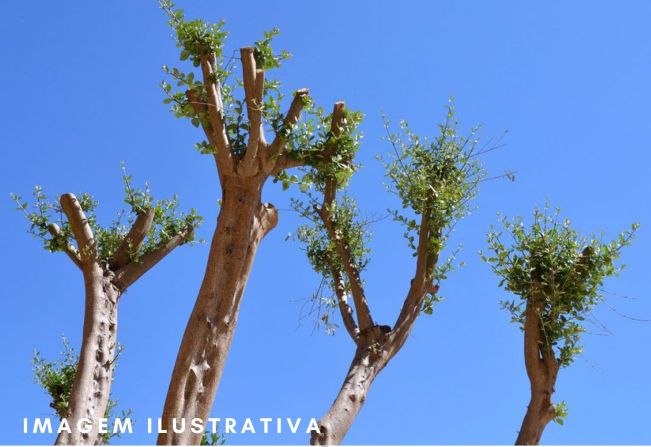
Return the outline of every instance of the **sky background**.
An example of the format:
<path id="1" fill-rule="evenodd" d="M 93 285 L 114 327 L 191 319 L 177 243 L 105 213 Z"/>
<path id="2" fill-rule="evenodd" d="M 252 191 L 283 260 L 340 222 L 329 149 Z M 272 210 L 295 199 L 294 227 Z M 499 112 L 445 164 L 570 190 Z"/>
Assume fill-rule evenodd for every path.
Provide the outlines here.
<path id="1" fill-rule="evenodd" d="M 345 441 L 350 444 L 508 444 L 514 441 L 528 402 L 529 388 L 522 357 L 522 334 L 497 303 L 510 296 L 498 288 L 498 280 L 476 255 L 498 213 L 528 216 L 548 199 L 584 233 L 604 231 L 610 238 L 636 221 L 642 223 L 637 238 L 621 259 L 629 268 L 605 286 L 613 292 L 593 314 L 607 329 L 589 324 L 584 354 L 559 375 L 554 400 L 567 402 L 570 412 L 563 427 L 550 423 L 542 438 L 545 444 L 650 444 L 649 407 L 651 400 L 651 323 L 634 321 L 619 314 L 651 319 L 647 270 L 650 235 L 648 134 L 651 98 L 651 3 L 643 1 L 407 1 L 311 1 L 181 2 L 188 16 L 227 21 L 228 54 L 259 39 L 264 29 L 281 28 L 275 47 L 294 54 L 277 74 L 287 93 L 308 86 L 316 102 L 329 109 L 337 99 L 366 114 L 359 160 L 364 165 L 350 186 L 364 213 L 381 218 L 397 201 L 384 191 L 383 168 L 374 158 L 391 150 L 382 137 L 381 112 L 395 121 L 405 118 L 420 135 L 434 135 L 449 96 L 455 96 L 458 116 L 464 129 L 480 123 L 485 142 L 508 130 L 505 147 L 484 157 L 487 169 L 495 175 L 514 170 L 518 180 L 485 182 L 475 203 L 479 209 L 457 226 L 452 245 L 463 242 L 466 265 L 441 285 L 442 301 L 431 316 L 422 315 L 406 345 L 379 376 Z M 178 193 L 182 209 L 196 208 L 206 219 L 198 234 L 208 240 L 214 229 L 220 192 L 213 161 L 192 148 L 201 135 L 186 121 L 174 119 L 163 102 L 161 65 L 178 65 L 178 55 L 164 16 L 154 1 L 77 2 L 4 1 L 0 29 L 3 99 L 0 115 L 2 250 L 2 311 L 0 315 L 0 444 L 51 444 L 55 435 L 22 435 L 22 418 L 52 416 L 47 395 L 33 381 L 31 358 L 36 347 L 49 359 L 61 352 L 61 333 L 79 347 L 83 312 L 83 283 L 80 273 L 63 254 L 49 254 L 27 232 L 27 223 L 8 197 L 11 191 L 28 197 L 37 183 L 50 195 L 88 190 L 100 200 L 100 216 L 107 224 L 123 206 L 119 162 L 124 160 L 137 185 L 149 180 L 155 197 Z M 335 397 L 352 358 L 354 345 L 343 331 L 329 337 L 300 315 L 318 283 L 297 243 L 286 239 L 301 222 L 288 206 L 296 191 L 283 192 L 269 181 L 263 196 L 281 209 L 280 224 L 261 244 L 243 301 L 240 320 L 212 415 L 216 417 L 321 417 Z M 179 343 L 203 275 L 208 244 L 178 249 L 129 289 L 120 302 L 119 339 L 124 346 L 112 391 L 122 408 L 133 408 L 136 432 L 112 443 L 154 443 L 155 435 L 145 434 L 144 419 L 159 417 Z M 399 225 L 385 218 L 374 225 L 371 263 L 365 275 L 368 299 L 378 323 L 393 324 L 415 268 Z M 307 434 L 228 435 L 227 443 L 306 444 Z"/>

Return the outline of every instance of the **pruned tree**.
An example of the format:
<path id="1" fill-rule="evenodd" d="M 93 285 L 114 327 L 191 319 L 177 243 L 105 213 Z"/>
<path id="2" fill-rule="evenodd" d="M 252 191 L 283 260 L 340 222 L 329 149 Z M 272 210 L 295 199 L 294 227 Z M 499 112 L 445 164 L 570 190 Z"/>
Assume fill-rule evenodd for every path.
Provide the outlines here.
<path id="1" fill-rule="evenodd" d="M 267 71 L 278 68 L 289 55 L 285 52 L 274 54 L 271 43 L 278 30 L 269 31 L 253 46 L 239 49 L 239 57 L 224 58 L 225 33 L 222 22 L 213 25 L 200 20 L 188 20 L 170 1 L 162 0 L 161 7 L 167 12 L 182 61 L 190 61 L 192 68 L 186 71 L 176 68 L 162 67 L 177 86 L 164 82 L 162 86 L 176 116 L 188 118 L 194 126 L 202 128 L 205 139 L 196 144 L 197 150 L 214 158 L 222 194 L 220 210 L 210 248 L 205 274 L 179 349 L 164 407 L 162 426 L 167 432 L 159 435 L 158 444 L 197 444 L 201 436 L 190 432 L 175 434 L 171 428 L 173 418 L 189 420 L 195 418 L 206 419 L 212 407 L 236 325 L 242 297 L 257 249 L 262 239 L 277 225 L 278 213 L 273 205 L 262 202 L 262 188 L 270 178 L 286 187 L 293 182 L 310 182 L 309 175 L 302 179 L 286 174 L 288 169 L 306 165 L 313 166 L 324 162 L 323 150 L 327 132 L 323 126 L 326 118 L 321 110 L 313 107 L 306 88 L 295 91 L 286 113 L 280 112 L 282 97 L 279 81 L 268 79 Z M 236 61 L 240 61 L 242 72 L 241 79 L 234 78 L 232 70 Z M 267 133 L 273 133 L 273 139 L 267 140 Z"/>
<path id="2" fill-rule="evenodd" d="M 401 199 L 402 211 L 393 212 L 394 219 L 405 226 L 404 235 L 415 258 L 415 272 L 395 323 L 391 326 L 378 324 L 373 318 L 361 276 L 368 262 L 368 250 L 365 245 L 368 235 L 353 199 L 345 194 L 339 199 L 337 194 L 346 187 L 347 176 L 327 165 L 328 169 L 312 169 L 317 194 L 308 191 L 308 202 L 295 201 L 295 208 L 312 223 L 299 228 L 298 236 L 315 271 L 320 274 L 336 296 L 338 308 L 346 331 L 356 346 L 355 354 L 340 390 L 329 410 L 319 421 L 319 432 L 312 431 L 311 443 L 322 445 L 338 444 L 343 440 L 366 399 L 371 385 L 379 373 L 400 350 L 411 332 L 418 317 L 422 312 L 431 313 L 434 305 L 440 298 L 437 293 L 441 283 L 453 267 L 454 257 L 439 262 L 455 223 L 469 212 L 469 202 L 476 194 L 484 173 L 477 156 L 480 151 L 473 131 L 468 137 L 460 136 L 451 104 L 445 122 L 439 126 L 440 134 L 432 140 L 422 139 L 410 131 L 406 123 L 401 123 L 401 134 L 390 134 L 388 139 L 396 154 L 386 165 L 386 175 L 391 181 L 391 190 Z M 330 139 L 326 145 L 326 154 L 353 153 L 340 150 L 339 145 L 349 145 L 350 138 L 340 131 L 347 127 L 347 116 L 343 104 L 337 104 L 332 115 Z M 342 158 L 343 163 L 352 164 L 352 158 Z"/>
<path id="3" fill-rule="evenodd" d="M 98 223 L 95 213 L 97 202 L 88 194 L 81 194 L 78 198 L 72 193 L 63 194 L 58 203 L 48 201 L 40 187 L 35 187 L 33 209 L 18 196 L 14 196 L 20 210 L 24 212 L 30 223 L 30 232 L 42 240 L 47 251 L 64 252 L 82 273 L 85 289 L 85 308 L 82 339 L 78 364 L 67 407 L 66 419 L 71 431 L 63 430 L 57 438 L 56 444 L 94 445 L 101 441 L 97 421 L 105 415 L 109 400 L 117 343 L 118 303 L 127 288 L 178 246 L 193 241 L 194 229 L 201 221 L 194 211 L 186 215 L 178 213 L 176 198 L 154 202 L 147 187 L 143 190 L 132 189 L 130 177 L 124 173 L 126 200 L 130 210 L 121 212 L 117 220 L 107 227 L 103 227 Z M 84 418 L 92 421 L 91 431 L 82 434 L 77 423 Z M 130 227 L 125 226 L 121 221 L 126 217 Z"/>
<path id="4" fill-rule="evenodd" d="M 586 316 L 602 299 L 602 284 L 605 279 L 618 273 L 621 269 L 616 263 L 622 248 L 629 245 L 638 224 L 620 234 L 616 240 L 606 243 L 594 237 L 582 237 L 570 225 L 570 220 L 560 220 L 560 210 L 552 215 L 546 207 L 544 211 L 535 210 L 532 226 L 527 229 L 521 217 L 513 220 L 502 219 L 503 230 L 494 229 L 488 233 L 488 253 L 481 256 L 501 279 L 500 286 L 519 297 L 515 300 L 501 302 L 502 307 L 509 311 L 512 321 L 519 324 L 524 333 L 524 360 L 530 384 L 530 401 L 516 441 L 516 445 L 537 445 L 547 424 L 554 419 L 561 423 L 566 413 L 565 402 L 554 406 L 552 399 L 559 369 L 570 365 L 581 351 L 580 336 L 584 331 L 582 323 Z M 509 240 L 503 243 L 504 232 Z"/>

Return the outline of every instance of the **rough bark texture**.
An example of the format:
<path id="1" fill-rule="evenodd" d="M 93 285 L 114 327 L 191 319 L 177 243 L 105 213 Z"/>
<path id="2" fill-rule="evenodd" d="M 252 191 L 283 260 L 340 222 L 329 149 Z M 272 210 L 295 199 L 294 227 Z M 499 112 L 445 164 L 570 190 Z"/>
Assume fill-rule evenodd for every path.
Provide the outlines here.
<path id="1" fill-rule="evenodd" d="M 263 204 L 261 200 L 262 189 L 267 179 L 287 169 L 308 163 L 295 153 L 289 156 L 286 151 L 285 132 L 279 132 L 271 143 L 267 143 L 260 106 L 264 95 L 264 71 L 257 68 L 253 48 L 240 49 L 249 132 L 245 154 L 234 153 L 229 139 L 219 78 L 214 75 L 215 55 L 203 55 L 200 60 L 207 102 L 191 89 L 185 92 L 195 112 L 209 118 L 200 122 L 213 150 L 222 192 L 222 204 L 211 246 L 204 278 L 180 346 L 163 410 L 162 427 L 167 433 L 159 433 L 158 444 L 199 444 L 202 434 L 173 432 L 173 419 L 207 418 L 213 404 L 237 322 L 240 304 L 258 246 L 266 234 L 277 225 L 277 210 L 271 204 Z M 298 89 L 295 94 L 284 120 L 285 130 L 295 125 L 306 102 L 307 89 Z"/>
<path id="2" fill-rule="evenodd" d="M 547 424 L 556 417 L 555 408 L 551 400 L 560 364 L 555 358 L 553 350 L 544 343 L 544 336 L 540 310 L 542 299 L 534 292 L 533 297 L 528 300 L 525 313 L 524 340 L 525 365 L 531 385 L 531 395 L 530 402 L 519 433 L 515 445 L 537 445 Z"/>
<path id="3" fill-rule="evenodd" d="M 244 182 L 238 178 L 226 178 L 224 182 L 222 208 L 218 219 L 217 228 L 212 241 L 205 276 L 181 343 L 166 400 L 163 415 L 163 427 L 169 433 L 161 433 L 158 438 L 158 444 L 199 444 L 202 434 L 195 434 L 187 430 L 182 433 L 172 433 L 172 418 L 189 420 L 195 418 L 207 419 L 217 390 L 235 329 L 242 296 L 259 243 L 262 239 L 277 223 L 277 212 L 271 205 L 261 203 L 262 182 L 254 178 Z"/>
<path id="4" fill-rule="evenodd" d="M 82 345 L 74 383 L 69 402 L 69 412 L 67 417 L 72 433 L 61 432 L 56 441 L 56 445 L 98 445 L 101 438 L 97 421 L 104 416 L 109 398 L 117 340 L 117 304 L 121 293 L 112 283 L 110 277 L 106 277 L 98 265 L 92 265 L 84 271 L 86 298 Z M 83 417 L 92 422 L 90 433 L 82 433 L 77 430 L 77 424 Z"/>
<path id="5" fill-rule="evenodd" d="M 384 334 L 381 327 L 376 326 L 371 330 L 380 337 L 374 342 L 364 342 L 357 347 L 353 360 L 345 378 L 342 386 L 336 398 L 328 411 L 318 422 L 319 432 L 313 431 L 311 435 L 311 445 L 333 445 L 341 443 L 364 404 L 371 386 L 376 377 L 386 365 L 395 352 L 392 348 L 392 344 L 388 335 Z"/>
<path id="6" fill-rule="evenodd" d="M 77 249 L 65 243 L 64 251 L 82 271 L 85 285 L 85 308 L 82 341 L 79 360 L 69 401 L 67 419 L 71 432 L 61 431 L 56 440 L 56 445 L 97 445 L 102 441 L 98 420 L 105 417 L 110 391 L 117 344 L 117 314 L 119 298 L 128 287 L 192 234 L 193 229 L 188 227 L 165 243 L 160 244 L 140 259 L 133 261 L 129 252 L 139 247 L 152 225 L 154 211 L 146 210 L 140 214 L 113 257 L 107 261 L 98 259 L 94 236 L 79 202 L 73 194 L 64 194 L 61 198 L 61 205 L 71 225 L 77 244 Z M 60 237 L 60 231 L 54 223 L 48 230 L 56 237 Z M 83 419 L 88 419 L 80 426 L 90 428 L 87 433 L 81 433 L 78 423 Z"/>
<path id="7" fill-rule="evenodd" d="M 554 406 L 551 401 L 551 391 L 546 390 L 538 393 L 532 397 L 518 436 L 516 441 L 516 445 L 538 445 L 545 427 L 556 415 Z"/>
<path id="8" fill-rule="evenodd" d="M 438 258 L 438 253 L 432 253 L 427 244 L 433 235 L 440 235 L 440 230 L 432 227 L 429 216 L 430 198 L 421 217 L 415 275 L 394 326 L 381 326 L 374 323 L 357 266 L 354 262 L 347 243 L 336 230 L 334 221 L 330 213 L 335 202 L 336 190 L 333 178 L 326 183 L 322 205 L 316 208 L 330 239 L 342 261 L 343 265 L 331 264 L 330 266 L 339 308 L 347 331 L 357 346 L 356 352 L 347 375 L 335 400 L 326 414 L 319 422 L 319 432 L 313 431 L 311 437 L 311 445 L 332 445 L 341 443 L 362 407 L 365 401 L 371 385 L 379 373 L 402 348 L 413 328 L 416 320 L 421 311 L 424 299 L 428 293 L 436 294 L 438 286 L 433 284 L 433 274 Z M 331 129 L 334 134 L 338 135 L 339 122 L 342 118 L 343 103 L 335 104 Z M 345 274 L 349 283 L 357 318 L 357 323 L 352 319 L 352 309 L 347 303 L 345 288 L 341 280 Z"/>

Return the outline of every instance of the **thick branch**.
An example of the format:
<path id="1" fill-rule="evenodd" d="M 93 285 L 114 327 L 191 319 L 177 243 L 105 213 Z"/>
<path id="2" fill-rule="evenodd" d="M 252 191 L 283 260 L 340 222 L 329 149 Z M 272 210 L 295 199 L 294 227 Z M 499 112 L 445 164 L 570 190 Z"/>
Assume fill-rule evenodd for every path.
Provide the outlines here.
<path id="1" fill-rule="evenodd" d="M 423 301 L 427 293 L 431 292 L 436 293 L 439 287 L 432 284 L 434 269 L 438 260 L 438 253 L 432 253 L 429 246 L 430 241 L 432 234 L 430 215 L 431 205 L 431 198 L 423 209 L 421 218 L 417 250 L 416 271 L 409 290 L 402 307 L 399 315 L 394 326 L 395 338 L 400 346 L 402 345 L 411 331 L 416 319 L 420 313 Z"/>
<path id="2" fill-rule="evenodd" d="M 560 365 L 556 358 L 552 347 L 549 341 L 545 339 L 543 324 L 540 314 L 544 299 L 544 297 L 540 291 L 540 286 L 536 285 L 532 291 L 532 297 L 528 298 L 525 311 L 524 338 L 525 364 L 529 378 L 533 387 L 540 389 L 541 388 L 553 387 Z"/>
<path id="3" fill-rule="evenodd" d="M 304 88 L 296 91 L 294 97 L 284 120 L 281 133 L 277 133 L 270 147 L 268 159 L 272 161 L 271 166 L 280 168 L 278 170 L 287 169 L 284 165 L 291 161 L 299 161 L 290 159 L 284 155 L 286 144 L 286 138 L 291 133 L 291 129 L 295 126 L 299 119 L 309 93 L 308 89 Z M 268 166 L 265 167 L 269 170 Z M 299 166 L 300 164 L 295 165 Z"/>
<path id="4" fill-rule="evenodd" d="M 151 252 L 142 256 L 138 259 L 131 262 L 116 272 L 114 283 L 122 292 L 126 289 L 179 245 L 183 244 L 192 235 L 193 227 L 188 227 L 182 232 L 176 235 L 166 242 L 160 244 Z"/>
<path id="5" fill-rule="evenodd" d="M 271 169 L 270 175 L 273 176 L 277 175 L 281 171 L 291 169 L 297 167 L 305 166 L 310 164 L 310 159 L 308 153 L 302 153 L 298 154 L 292 153 L 290 157 L 288 152 L 284 152 L 281 156 L 277 157 L 275 163 Z"/>
<path id="6" fill-rule="evenodd" d="M 66 254 L 73 262 L 78 267 L 82 270 L 82 265 L 81 260 L 77 251 L 73 246 L 69 244 L 67 240 L 62 234 L 58 225 L 54 223 L 48 224 L 48 230 L 53 237 L 57 240 L 59 245 Z"/>
<path id="7" fill-rule="evenodd" d="M 253 167 L 255 159 L 256 160 L 260 145 L 266 145 L 262 124 L 262 105 L 264 90 L 264 70 L 257 69 L 254 54 L 254 48 L 250 47 L 240 48 L 243 74 L 243 80 L 249 125 L 249 136 L 247 148 L 243 163 L 245 171 L 250 171 Z"/>
<path id="8" fill-rule="evenodd" d="M 349 280 L 360 331 L 363 332 L 374 325 L 366 299 L 360 276 L 359 271 L 355 265 L 347 243 L 337 234 L 330 213 L 335 204 L 337 186 L 335 177 L 332 177 L 326 180 L 322 207 L 316 209 L 323 222 L 330 239 L 334 242 L 336 250 L 342 260 L 345 272 Z M 336 138 L 340 135 L 344 114 L 345 102 L 338 102 L 334 105 L 331 122 L 331 132 Z M 334 154 L 334 148 L 328 145 L 324 150 L 323 158 L 326 163 Z"/>
<path id="9" fill-rule="evenodd" d="M 347 298 L 343 280 L 339 271 L 333 268 L 332 271 L 335 293 L 338 300 L 338 305 L 344 325 L 351 338 L 356 342 L 358 341 L 359 330 L 353 318 L 353 312 L 347 301 Z"/>
<path id="10" fill-rule="evenodd" d="M 92 230 L 89 224 L 86 216 L 74 194 L 70 193 L 65 193 L 60 198 L 60 204 L 69 221 L 78 246 L 78 250 L 80 254 L 80 258 L 83 263 L 95 261 L 97 256 Z"/>
<path id="11" fill-rule="evenodd" d="M 560 364 L 555 358 L 553 349 L 544 337 L 543 325 L 540 313 L 544 299 L 539 287 L 536 283 L 532 289 L 532 295 L 528 297 L 525 311 L 524 334 L 524 356 L 526 369 L 531 385 L 531 399 L 516 442 L 519 445 L 538 445 L 545 427 L 556 415 L 556 410 L 551 400 Z"/>
<path id="12" fill-rule="evenodd" d="M 352 257 L 349 251 L 349 246 L 337 235 L 328 210 L 332 206 L 332 202 L 328 203 L 324 201 L 322 207 L 316 209 L 323 222 L 330 239 L 334 242 L 336 250 L 342 261 L 346 275 L 349 281 L 358 321 L 359 327 L 362 332 L 374 325 L 365 295 L 358 269 L 354 264 Z M 334 201 L 334 194 L 332 198 Z"/>
<path id="13" fill-rule="evenodd" d="M 131 261 L 132 255 L 138 251 L 151 227 L 154 219 L 155 212 L 154 208 L 150 208 L 139 214 L 136 219 L 131 228 L 112 257 L 110 264 L 112 270 L 118 269 L 126 265 Z"/>
<path id="14" fill-rule="evenodd" d="M 215 59 L 213 55 L 201 57 L 201 65 L 204 83 L 208 97 L 208 104 L 207 109 L 212 131 L 211 134 L 217 149 L 216 156 L 219 170 L 232 170 L 233 166 L 230 144 L 227 134 L 220 88 L 220 83 L 214 70 Z"/>
<path id="15" fill-rule="evenodd" d="M 528 300 L 526 305 L 524 331 L 524 357 L 527 374 L 532 384 L 541 378 L 541 375 L 544 373 L 542 361 L 540 354 L 541 339 L 540 335 L 540 318 L 534 305 Z"/>

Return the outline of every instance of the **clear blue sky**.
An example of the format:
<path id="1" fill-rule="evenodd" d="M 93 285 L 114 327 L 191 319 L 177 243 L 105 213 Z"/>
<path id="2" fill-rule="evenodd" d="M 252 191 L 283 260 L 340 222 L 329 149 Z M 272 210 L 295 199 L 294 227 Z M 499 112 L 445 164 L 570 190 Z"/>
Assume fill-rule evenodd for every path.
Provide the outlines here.
<path id="1" fill-rule="evenodd" d="M 607 296 L 608 305 L 637 318 L 651 318 L 648 281 L 649 224 L 649 122 L 651 98 L 651 3 L 643 1 L 445 1 L 424 2 L 352 1 L 306 2 L 181 2 L 188 15 L 227 20 L 230 51 L 258 39 L 263 30 L 276 26 L 283 31 L 276 45 L 294 53 L 279 74 L 287 92 L 308 86 L 317 102 L 328 108 L 338 99 L 366 113 L 364 143 L 358 158 L 364 165 L 351 186 L 365 213 L 380 215 L 396 201 L 384 193 L 382 171 L 374 156 L 390 150 L 382 139 L 381 111 L 394 119 L 407 118 L 418 133 L 432 134 L 448 97 L 454 95 L 463 126 L 482 124 L 484 137 L 498 136 L 508 128 L 507 147 L 486 157 L 487 169 L 497 174 L 507 169 L 517 171 L 517 181 L 485 183 L 476 202 L 478 210 L 458 226 L 454 241 L 464 243 L 465 267 L 440 286 L 445 299 L 431 316 L 422 316 L 406 346 L 380 375 L 345 442 L 358 444 L 513 443 L 528 401 L 528 384 L 521 354 L 522 335 L 496 303 L 507 296 L 477 253 L 497 212 L 526 215 L 548 198 L 585 233 L 604 230 L 609 237 L 638 220 L 642 225 L 634 245 L 622 257 L 629 268 L 607 288 L 635 299 Z M 80 274 L 63 254 L 48 254 L 26 231 L 27 224 L 8 198 L 9 191 L 28 196 L 35 183 L 51 194 L 90 191 L 100 200 L 100 215 L 107 221 L 122 207 L 119 162 L 124 159 L 137 184 L 149 180 L 158 197 L 178 193 L 183 208 L 195 207 L 207 218 L 199 235 L 211 237 L 220 193 L 213 162 L 192 149 L 200 135 L 186 122 L 174 119 L 161 102 L 161 64 L 175 65 L 178 57 L 163 15 L 153 1 L 67 2 L 5 1 L 0 25 L 3 97 L 0 113 L 1 192 L 3 273 L 1 328 L 0 443 L 51 443 L 54 437 L 22 435 L 21 418 L 51 415 L 46 394 L 32 382 L 31 357 L 35 347 L 51 358 L 59 353 L 61 333 L 79 346 L 84 293 Z M 214 417 L 319 417 L 327 410 L 341 383 L 353 353 L 353 345 L 343 332 L 332 337 L 313 330 L 311 321 L 300 319 L 301 307 L 318 283 L 297 244 L 284 239 L 299 224 L 288 205 L 290 195 L 270 183 L 263 194 L 282 210 L 279 226 L 262 242 L 247 289 L 234 342 L 213 412 Z M 570 413 L 564 426 L 548 425 L 543 443 L 651 443 L 649 423 L 651 324 L 625 319 L 604 305 L 593 314 L 609 331 L 590 325 L 582 357 L 559 377 L 555 399 L 567 401 Z M 208 246 L 178 249 L 126 293 L 120 305 L 119 338 L 125 346 L 112 390 L 123 408 L 133 408 L 136 421 L 159 416 L 179 341 L 202 277 Z M 385 219 L 375 225 L 372 261 L 366 276 L 368 296 L 378 322 L 392 324 L 408 287 L 414 263 L 395 223 Z M 228 443 L 307 443 L 307 435 L 230 435 Z M 141 426 L 137 433 L 114 443 L 153 443 Z"/>

